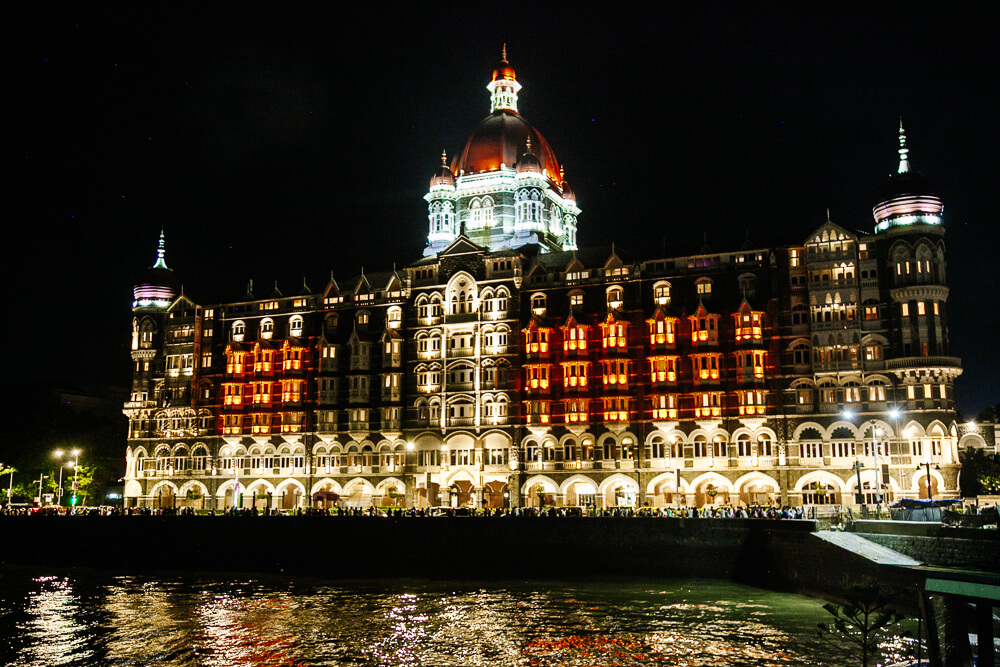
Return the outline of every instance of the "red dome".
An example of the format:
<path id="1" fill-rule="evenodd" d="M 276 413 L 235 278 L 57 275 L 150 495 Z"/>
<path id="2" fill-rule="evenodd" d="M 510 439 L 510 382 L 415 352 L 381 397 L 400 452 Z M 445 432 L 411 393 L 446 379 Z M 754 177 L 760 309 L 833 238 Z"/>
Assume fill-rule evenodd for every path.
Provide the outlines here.
<path id="1" fill-rule="evenodd" d="M 526 121 L 516 113 L 506 110 L 498 110 L 485 118 L 470 135 L 462 151 L 454 157 L 450 170 L 457 175 L 463 172 L 467 174 L 499 170 L 501 162 L 509 168 L 515 167 L 518 159 L 526 150 L 528 138 L 531 140 L 531 151 L 551 180 L 559 179 L 560 168 L 553 151 L 545 139 Z"/>
<path id="2" fill-rule="evenodd" d="M 492 75 L 492 80 L 494 81 L 498 79 L 515 80 L 516 82 L 516 74 L 512 67 L 505 61 L 495 68 Z"/>

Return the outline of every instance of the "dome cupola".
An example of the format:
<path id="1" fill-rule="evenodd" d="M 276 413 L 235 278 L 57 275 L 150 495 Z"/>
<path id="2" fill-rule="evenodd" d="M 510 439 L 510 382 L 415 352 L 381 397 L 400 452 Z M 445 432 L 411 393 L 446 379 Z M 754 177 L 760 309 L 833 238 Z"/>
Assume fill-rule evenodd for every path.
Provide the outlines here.
<path id="1" fill-rule="evenodd" d="M 491 112 L 506 110 L 517 114 L 517 94 L 522 86 L 517 82 L 515 72 L 506 59 L 506 45 L 503 46 L 501 63 L 494 69 L 491 80 L 487 87 L 491 94 Z"/>
<path id="2" fill-rule="evenodd" d="M 876 224 L 876 233 L 885 232 L 891 228 L 908 227 L 914 225 L 931 225 L 938 226 L 942 224 L 943 204 L 932 184 L 921 174 L 912 170 L 909 161 L 905 131 L 900 119 L 899 132 L 899 165 L 896 174 L 891 175 L 880 189 L 879 201 L 873 208 L 873 214 Z"/>
<path id="3" fill-rule="evenodd" d="M 177 280 L 173 272 L 165 263 L 165 235 L 161 229 L 156 261 L 153 266 L 144 271 L 138 283 L 133 289 L 133 308 L 166 308 L 171 304 L 179 292 Z"/>
<path id="4" fill-rule="evenodd" d="M 538 176 L 543 176 L 543 170 L 541 164 L 536 156 L 532 153 L 531 146 L 531 139 L 530 136 L 526 139 L 526 150 L 519 158 L 516 164 L 516 172 L 518 175 L 525 174 L 534 174 Z"/>
<path id="5" fill-rule="evenodd" d="M 432 191 L 436 189 L 447 188 L 454 189 L 455 183 L 454 174 L 447 165 L 447 159 L 446 152 L 442 150 L 441 160 L 441 164 L 435 171 L 430 180 L 430 188 Z"/>

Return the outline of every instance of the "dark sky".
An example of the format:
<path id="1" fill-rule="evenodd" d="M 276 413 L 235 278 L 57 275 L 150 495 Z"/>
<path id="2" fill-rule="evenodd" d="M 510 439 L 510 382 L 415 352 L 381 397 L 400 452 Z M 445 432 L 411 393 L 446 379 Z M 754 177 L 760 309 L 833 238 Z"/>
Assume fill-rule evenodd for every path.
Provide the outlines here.
<path id="1" fill-rule="evenodd" d="M 331 271 L 340 279 L 419 259 L 427 230 L 424 192 L 443 147 L 451 156 L 489 109 L 486 84 L 504 43 L 521 84 L 520 111 L 551 143 L 578 197 L 580 246 L 614 243 L 637 252 L 665 245 L 670 253 L 688 252 L 706 237 L 720 249 L 748 235 L 757 242 L 801 240 L 826 219 L 870 233 L 877 187 L 895 168 L 898 117 L 906 123 L 912 165 L 936 182 L 947 208 L 951 343 L 966 367 L 958 386 L 960 408 L 968 416 L 1000 400 L 995 260 L 999 240 L 992 205 L 998 179 L 997 24 L 987 2 L 914 14 L 914 4 L 820 8 L 787 4 L 666 6 L 669 14 L 655 17 L 625 6 L 620 12 L 508 5 L 415 3 L 401 12 L 380 4 L 368 10 L 337 3 L 286 6 L 293 3 L 130 3 L 96 9 L 44 5 L 15 29 L 22 44 L 13 61 L 13 107 L 14 217 L 7 226 L 11 292 L 28 328 L 13 328 L 15 379 L 58 385 L 127 385 L 131 285 L 152 262 L 160 227 L 167 231 L 168 260 L 195 301 L 238 299 L 252 277 L 260 296 L 277 283 L 289 293 L 305 278 L 314 290 L 322 289 Z"/>

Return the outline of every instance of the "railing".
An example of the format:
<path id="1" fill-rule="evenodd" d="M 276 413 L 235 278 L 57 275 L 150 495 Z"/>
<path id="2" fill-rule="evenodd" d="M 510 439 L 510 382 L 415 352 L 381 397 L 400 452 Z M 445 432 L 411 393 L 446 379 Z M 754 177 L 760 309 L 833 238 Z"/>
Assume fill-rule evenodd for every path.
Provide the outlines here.
<path id="1" fill-rule="evenodd" d="M 886 360 L 886 370 L 893 370 L 911 367 L 960 367 L 961 363 L 960 358 L 947 356 L 922 356 L 918 357 L 909 357 Z"/>

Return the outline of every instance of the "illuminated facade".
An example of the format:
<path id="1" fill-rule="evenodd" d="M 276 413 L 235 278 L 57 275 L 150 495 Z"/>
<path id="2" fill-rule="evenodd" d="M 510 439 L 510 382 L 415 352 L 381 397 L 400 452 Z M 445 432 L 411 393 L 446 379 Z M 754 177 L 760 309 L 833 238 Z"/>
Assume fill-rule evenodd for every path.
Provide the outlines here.
<path id="1" fill-rule="evenodd" d="M 854 504 L 859 482 L 865 500 L 925 496 L 956 496 L 959 440 L 953 394 L 961 363 L 949 355 L 942 208 L 930 185 L 911 169 L 901 126 L 900 165 L 874 210 L 875 234 L 858 234 L 827 220 L 800 243 L 640 258 L 612 248 L 576 248 L 577 205 L 550 146 L 517 113 L 518 82 L 505 58 L 489 83 L 492 109 L 451 163 L 439 166 L 430 183 L 428 244 L 423 258 L 398 271 L 365 274 L 313 293 L 252 295 L 223 304 L 200 305 L 178 292 L 161 240 L 156 264 L 135 289 L 132 354 L 134 364 L 125 491 L 129 505 L 223 509 L 234 505 L 282 508 L 385 505 L 412 506 L 649 506 L 770 503 L 794 505 Z"/>

